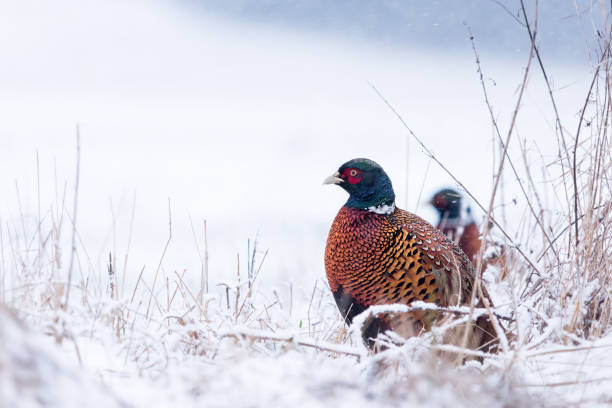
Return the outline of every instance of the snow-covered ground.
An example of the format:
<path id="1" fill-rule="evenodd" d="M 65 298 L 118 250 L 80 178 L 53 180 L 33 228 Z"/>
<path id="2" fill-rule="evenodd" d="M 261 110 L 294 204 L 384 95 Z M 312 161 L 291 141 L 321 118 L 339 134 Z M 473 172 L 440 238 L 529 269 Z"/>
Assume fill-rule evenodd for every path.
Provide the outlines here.
<path id="1" fill-rule="evenodd" d="M 452 180 L 423 152 L 368 84 L 376 86 L 403 116 L 411 128 L 483 205 L 487 206 L 499 155 L 470 44 L 452 51 L 414 49 L 213 17 L 167 2 L 0 2 L 0 129 L 1 302 L 16 310 L 17 320 L 0 310 L 0 336 L 7 352 L 0 356 L 0 402 L 13 406 L 80 406 L 88 399 L 102 406 L 359 406 L 426 405 L 432 406 L 603 405 L 612 402 L 611 335 L 586 341 L 567 335 L 568 312 L 530 298 L 517 310 L 523 343 L 504 355 L 461 367 L 446 367 L 429 356 L 430 339 L 415 339 L 402 347 L 370 357 L 346 332 L 324 280 L 323 253 L 328 227 L 346 197 L 341 190 L 321 186 L 322 180 L 348 159 L 360 156 L 378 160 L 392 177 L 400 206 L 434 221 L 434 213 L 424 204 L 438 187 L 453 185 Z M 567 221 L 563 200 L 554 117 L 545 86 L 534 63 L 509 151 L 523 181 L 530 167 L 544 212 L 541 218 L 559 234 Z M 530 47 L 525 33 L 525 48 L 508 58 L 482 50 L 480 55 L 490 99 L 503 133 L 508 129 Z M 494 214 L 539 268 L 549 264 L 546 258 L 535 260 L 545 245 L 533 228 L 526 201 L 508 168 Z M 562 122 L 573 131 L 593 73 L 590 60 L 571 62 L 554 60 L 547 64 Z M 65 294 L 71 249 L 77 122 L 81 147 L 77 216 L 77 247 L 70 307 L 64 312 L 59 306 Z M 496 303 L 509 313 L 527 280 L 524 264 L 513 282 L 488 282 Z M 209 295 L 200 296 L 205 247 L 203 224 L 207 225 Z M 258 276 L 251 291 L 247 288 L 248 271 Z M 106 271 L 110 252 L 113 258 L 113 276 Z M 488 41 L 475 32 L 475 43 Z"/>

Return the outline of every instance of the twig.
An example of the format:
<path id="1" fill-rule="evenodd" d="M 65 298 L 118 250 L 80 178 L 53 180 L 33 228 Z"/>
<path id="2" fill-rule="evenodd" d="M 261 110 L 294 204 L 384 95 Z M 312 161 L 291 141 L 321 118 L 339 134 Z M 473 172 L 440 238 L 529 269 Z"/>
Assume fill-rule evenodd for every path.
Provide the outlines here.
<path id="1" fill-rule="evenodd" d="M 499 6 L 511 17 L 520 25 L 524 27 L 525 27 L 525 23 L 524 23 L 507 8 L 501 1 L 495 0 L 491 0 L 491 1 Z"/>
<path id="2" fill-rule="evenodd" d="M 208 250 L 207 229 L 207 222 L 205 218 L 204 223 L 204 264 L 205 268 L 204 272 L 205 282 L 205 293 L 208 294 L 209 290 L 209 273 L 208 258 L 209 260 L 208 254 Z"/>
<path id="3" fill-rule="evenodd" d="M 143 273 L 145 269 L 145 265 L 144 264 L 140 271 L 139 275 L 137 279 L 130 302 L 130 304 L 132 304 L 138 287 L 142 277 Z"/>
<path id="4" fill-rule="evenodd" d="M 561 135 L 561 139 L 564 147 L 568 164 L 570 163 L 569 154 L 563 133 L 563 129 L 555 100 L 548 76 L 541 58 L 538 47 L 535 43 L 535 38 L 536 34 L 534 29 L 533 31 L 527 17 L 526 11 L 523 0 L 520 0 L 521 8 L 527 31 L 541 71 L 544 78 L 555 115 L 556 125 Z M 537 4 L 536 6 L 536 13 L 537 11 Z"/>
<path id="5" fill-rule="evenodd" d="M 198 293 L 198 297 L 201 303 L 203 301 L 204 287 L 204 277 L 205 271 L 204 260 L 201 253 L 196 234 L 196 232 L 191 215 L 190 214 L 189 220 L 193 238 L 201 265 L 200 278 L 201 280 L 200 285 L 200 289 Z"/>
<path id="6" fill-rule="evenodd" d="M 308 329 L 310 335 L 311 328 L 311 324 L 310 313 L 312 305 L 312 302 L 316 292 L 318 282 L 318 278 L 316 281 L 315 279 L 315 284 L 313 288 L 312 294 L 310 299 L 309 304 L 307 311 L 308 325 Z"/>
<path id="7" fill-rule="evenodd" d="M 240 274 L 240 257 L 238 252 L 237 254 L 237 283 L 235 289 L 236 290 L 235 297 L 234 307 L 235 317 L 236 321 L 238 318 L 238 306 L 240 295 L 240 287 L 241 283 Z M 247 264 L 248 262 L 248 253 L 247 255 Z"/>
<path id="8" fill-rule="evenodd" d="M 248 262 L 249 264 L 248 273 L 248 286 L 250 287 L 252 283 L 253 276 L 252 276 L 255 263 L 255 258 L 257 251 L 257 244 L 258 240 L 257 237 L 258 233 L 256 233 L 256 236 L 253 243 L 253 248 L 252 250 L 250 263 L 249 263 L 248 259 L 249 254 L 247 252 L 247 264 Z M 250 239 L 249 241 L 249 248 L 250 246 Z"/>
<path id="9" fill-rule="evenodd" d="M 582 214 L 575 220 L 570 224 L 565 226 L 557 235 L 553 238 L 552 243 L 556 242 L 563 234 L 579 220 L 580 220 L 587 214 Z M 551 245 L 548 246 L 548 247 L 544 249 L 535 262 L 539 262 L 546 253 L 551 247 Z M 601 206 L 597 206 L 599 207 L 594 207 L 593 210 L 596 210 L 603 207 Z"/>
<path id="10" fill-rule="evenodd" d="M 563 348 L 550 350 L 546 350 L 542 351 L 536 350 L 532 352 L 526 353 L 522 353 L 523 356 L 528 358 L 545 355 L 562 353 L 582 351 L 590 351 L 595 349 L 599 349 L 612 348 L 612 344 L 608 345 L 579 347 L 571 348 Z"/>
<path id="11" fill-rule="evenodd" d="M 309 347 L 338 354 L 353 356 L 358 358 L 358 361 L 365 356 L 365 353 L 356 348 L 339 345 L 332 343 L 315 341 L 308 339 L 303 339 L 291 334 L 280 334 L 248 329 L 233 329 L 233 330 L 221 333 L 220 332 L 219 338 L 231 337 L 238 338 L 247 338 L 263 340 L 277 341 L 295 344 L 301 346 Z"/>
<path id="12" fill-rule="evenodd" d="M 190 296 L 197 307 L 199 308 L 202 315 L 206 316 L 206 314 L 201 305 L 193 294 L 189 288 L 185 283 L 182 277 L 175 271 L 175 273 L 180 283 Z"/>
<path id="13" fill-rule="evenodd" d="M 535 387 L 543 387 L 547 388 L 551 387 L 570 386 L 574 386 L 580 384 L 585 384 L 597 382 L 608 381 L 612 380 L 612 377 L 602 377 L 588 380 L 570 381 L 566 381 L 553 383 L 535 384 L 518 384 L 515 386 L 520 387 L 530 388 Z"/>
<path id="14" fill-rule="evenodd" d="M 252 288 L 259 274 L 268 252 L 268 250 L 266 250 L 255 275 L 253 278 L 253 282 L 251 286 L 248 287 L 248 290 L 246 295 L 236 316 L 240 315 L 244 307 L 246 302 L 250 297 L 252 292 Z"/>
<path id="15" fill-rule="evenodd" d="M 77 123 L 76 130 L 76 141 L 77 145 L 76 152 L 76 171 L 75 182 L 74 197 L 72 221 L 72 236 L 71 253 L 69 265 L 68 276 L 65 301 L 64 300 L 63 309 L 66 310 L 68 305 L 70 292 L 74 260 L 74 256 L 76 251 L 76 223 L 77 219 L 78 197 L 79 180 L 80 170 L 80 129 Z"/>
<path id="16" fill-rule="evenodd" d="M 115 286 L 116 275 L 113 267 L 113 263 L 112 252 L 109 252 L 109 257 L 107 271 L 108 269 L 111 299 L 116 299 L 116 284 Z"/>
<path id="17" fill-rule="evenodd" d="M 555 114 L 556 128 L 559 132 L 561 143 L 563 147 L 567 164 L 570 169 L 572 168 L 569 153 L 564 135 L 564 130 L 560 118 L 550 82 L 539 52 L 539 50 L 535 43 L 535 30 L 532 30 L 528 20 L 523 0 L 520 0 L 521 8 L 527 31 L 541 71 L 545 81 L 553 110 Z M 564 180 L 563 184 L 566 196 L 569 204 L 569 198 L 567 188 L 567 183 L 565 183 L 565 172 L 562 170 L 562 176 Z M 561 159 L 561 163 L 563 163 L 563 159 L 559 151 L 559 155 Z M 537 11 L 537 2 L 536 4 L 536 13 Z M 571 215 L 569 220 L 571 223 Z M 574 179 L 574 184 L 577 182 Z"/>
<path id="18" fill-rule="evenodd" d="M 414 301 L 410 305 L 402 304 L 374 305 L 364 311 L 356 316 L 353 321 L 353 326 L 359 326 L 359 322 L 367 320 L 368 318 L 375 317 L 381 314 L 388 313 L 430 312 L 428 311 L 447 313 L 451 313 L 457 315 L 468 315 L 472 314 L 472 319 L 475 319 L 489 312 L 486 308 L 471 308 L 467 306 L 454 306 L 444 307 L 431 303 L 420 301 Z M 513 318 L 502 315 L 495 312 L 491 312 L 493 315 L 501 320 L 514 322 Z"/>
<path id="19" fill-rule="evenodd" d="M 585 112 L 593 90 L 594 85 L 598 77 L 602 62 L 604 61 L 609 51 L 609 41 L 608 44 L 605 48 L 599 63 L 598 63 L 582 109 L 576 133 L 573 154 L 573 164 L 572 171 L 574 186 L 574 209 L 575 231 L 575 243 L 577 248 L 579 243 L 578 228 L 578 197 L 577 174 L 577 167 L 576 160 L 578 147 L 578 143 Z"/>
<path id="20" fill-rule="evenodd" d="M 462 357 L 466 355 L 483 358 L 487 358 L 500 359 L 498 355 L 477 350 L 463 348 L 449 344 L 438 344 L 434 345 L 429 345 L 429 348 L 433 350 L 442 351 L 450 353 L 455 353 Z"/>
<path id="21" fill-rule="evenodd" d="M 492 106 L 489 100 L 486 86 L 484 80 L 484 76 L 472 31 L 469 25 L 466 25 L 468 30 L 477 66 L 477 70 L 481 84 L 485 101 L 497 136 L 503 150 L 503 156 L 507 159 L 522 192 L 525 198 L 530 211 L 536 221 L 548 243 L 552 245 L 551 240 L 546 231 L 545 227 L 535 211 L 533 207 L 516 169 L 511 159 L 508 154 L 506 146 L 503 142 L 496 118 L 493 112 Z"/>
<path id="22" fill-rule="evenodd" d="M 123 272 L 122 281 L 121 294 L 122 298 L 124 293 L 125 287 L 125 281 L 127 273 L 127 268 L 128 258 L 130 251 L 131 244 L 132 238 L 133 225 L 135 214 L 135 207 L 136 193 L 134 190 L 133 198 L 131 215 L 130 219 L 130 223 L 128 236 L 128 240 L 126 252 L 124 259 Z"/>
<path id="23" fill-rule="evenodd" d="M 169 246 L 172 236 L 172 224 L 171 213 L 170 198 L 168 198 L 168 204 L 169 226 L 169 234 L 168 239 L 165 245 L 161 256 L 155 273 L 153 282 L 147 307 L 146 316 L 148 319 L 149 315 L 150 307 L 158 275 L 160 269 L 167 250 Z"/>
<path id="24" fill-rule="evenodd" d="M 40 172 L 39 157 L 39 153 L 36 149 L 36 165 L 37 187 L 37 205 L 38 213 L 37 224 L 38 222 L 37 228 L 37 232 L 39 245 L 37 258 L 38 272 L 39 274 L 41 271 L 41 265 L 42 251 L 43 245 L 41 231 L 41 216 L 40 193 Z"/>
<path id="25" fill-rule="evenodd" d="M 501 157 L 487 212 L 483 236 L 487 237 L 489 232 L 490 226 L 491 215 L 494 205 L 496 193 L 498 188 L 509 144 L 520 108 L 522 97 L 526 88 L 528 79 L 529 71 L 534 54 L 535 42 L 535 36 L 533 36 L 530 51 L 521 86 L 515 107 L 504 145 L 504 151 Z M 483 245 L 479 248 L 475 269 L 475 279 L 470 300 L 470 310 L 473 310 L 475 306 L 474 301 L 477 293 L 488 311 L 493 325 L 504 351 L 507 352 L 508 348 L 507 340 L 501 328 L 499 328 L 496 320 L 490 310 L 489 302 L 482 289 L 481 280 L 481 275 L 482 261 L 484 256 L 485 246 Z M 462 348 L 466 348 L 471 327 L 468 325 L 464 331 L 462 343 Z M 538 6 L 536 0 L 536 13 L 535 20 L 537 25 Z M 458 357 L 458 361 L 462 361 L 461 353 Z"/>

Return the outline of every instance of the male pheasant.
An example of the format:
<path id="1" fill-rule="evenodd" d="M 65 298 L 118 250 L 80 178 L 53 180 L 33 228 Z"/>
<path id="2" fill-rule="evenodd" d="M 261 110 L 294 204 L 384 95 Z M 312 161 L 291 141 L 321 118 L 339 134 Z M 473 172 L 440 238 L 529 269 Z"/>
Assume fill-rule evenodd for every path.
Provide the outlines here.
<path id="1" fill-rule="evenodd" d="M 471 210 L 468 206 L 463 212 L 462 205 L 462 196 L 458 191 L 448 188 L 437 191 L 429 202 L 437 210 L 439 217 L 437 226 L 451 241 L 456 242 L 470 260 L 476 267 L 478 254 L 482 244 L 479 227 L 471 214 Z M 487 265 L 492 264 L 502 268 L 501 278 L 506 275 L 505 264 L 506 264 L 504 247 L 498 243 L 488 242 L 487 245 L 488 252 L 482 262 L 483 266 L 482 270 L 485 270 Z"/>
<path id="2" fill-rule="evenodd" d="M 337 184 L 349 193 L 349 199 L 339 211 L 331 227 L 325 251 L 325 268 L 330 287 L 340 311 L 346 322 L 351 325 L 354 317 L 372 305 L 395 304 L 409 304 L 414 301 L 430 302 L 443 307 L 469 304 L 474 279 L 472 264 L 463 252 L 440 231 L 416 215 L 395 207 L 395 196 L 391 181 L 380 165 L 368 159 L 358 158 L 341 165 L 339 170 L 325 180 L 323 184 Z M 430 328 L 444 313 L 436 311 L 412 311 L 404 313 L 380 315 L 361 328 L 365 343 L 371 345 L 378 334 L 390 330 L 406 338 L 417 335 Z M 480 316 L 471 330 L 468 346 L 474 349 L 489 351 L 497 342 L 494 329 L 488 316 Z M 457 332 L 455 338 L 444 340 L 458 345 L 462 343 Z M 478 299 L 476 306 L 482 308 L 482 300 Z M 483 293 L 488 297 L 483 287 Z"/>

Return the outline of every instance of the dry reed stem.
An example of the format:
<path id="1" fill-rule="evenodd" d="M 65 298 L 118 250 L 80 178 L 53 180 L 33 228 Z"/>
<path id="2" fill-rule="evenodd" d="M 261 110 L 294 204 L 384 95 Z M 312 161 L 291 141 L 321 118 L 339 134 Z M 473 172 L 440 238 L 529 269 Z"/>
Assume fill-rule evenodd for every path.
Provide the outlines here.
<path id="1" fill-rule="evenodd" d="M 467 26 L 474 55 L 480 82 L 483 92 L 483 96 L 496 134 L 502 149 L 502 154 L 507 160 L 514 174 L 516 180 L 525 198 L 531 213 L 540 228 L 543 235 L 552 247 L 551 240 L 546 231 L 545 227 L 533 208 L 532 204 L 515 167 L 513 162 L 508 154 L 507 148 L 502 139 L 497 120 L 494 115 L 492 106 L 489 100 L 486 86 L 484 80 L 484 76 L 481 65 L 479 54 L 477 50 L 473 34 L 471 28 Z M 503 169 L 503 159 L 500 168 Z M 493 174 L 501 174 L 498 168 L 498 172 Z"/>
<path id="2" fill-rule="evenodd" d="M 560 117 L 558 112 L 556 100 L 555 100 L 548 76 L 540 55 L 538 47 L 535 44 L 535 33 L 532 29 L 526 16 L 526 12 L 523 0 L 520 0 L 521 9 L 525 19 L 526 29 L 531 41 L 534 46 L 537 60 L 544 79 L 546 84 L 548 93 L 555 116 L 556 129 L 560 137 L 561 143 L 558 143 L 559 146 L 563 146 L 568 167 L 571 169 L 571 163 L 570 156 L 564 134 L 564 129 L 561 123 Z M 569 194 L 567 188 L 567 184 L 565 181 L 565 172 L 563 172 L 563 185 L 567 200 L 569 203 Z M 568 221 L 571 222 L 571 216 Z M 537 8 L 537 0 L 536 2 L 536 10 Z M 558 136 L 556 140 L 560 140 Z"/>
<path id="3" fill-rule="evenodd" d="M 205 289 L 205 293 L 208 294 L 209 292 L 209 259 L 208 250 L 207 227 L 207 221 L 205 218 L 204 223 L 204 269 Z"/>
<path id="4" fill-rule="evenodd" d="M 298 336 L 292 335 L 285 335 L 256 330 L 236 328 L 230 331 L 220 333 L 219 338 L 231 337 L 240 338 L 247 338 L 252 339 L 277 341 L 313 348 L 332 353 L 357 357 L 358 361 L 367 354 L 357 348 L 351 349 L 347 348 L 347 346 L 339 346 L 338 344 L 325 342 L 315 341 L 308 339 L 303 339 Z"/>
<path id="5" fill-rule="evenodd" d="M 507 136 L 504 145 L 504 150 L 501 157 L 486 216 L 482 236 L 486 238 L 489 234 L 491 217 L 497 191 L 503 170 L 509 144 L 515 125 L 524 92 L 527 86 L 527 82 L 530 68 L 534 53 L 535 43 L 535 33 L 531 40 L 531 47 L 520 88 Z M 482 262 L 486 245 L 481 245 L 478 252 L 475 268 L 475 281 L 472 290 L 470 304 L 471 312 L 475 306 L 475 301 L 477 292 L 485 307 L 489 312 L 490 319 L 493 325 L 501 345 L 504 352 L 508 352 L 508 343 L 504 331 L 499 326 L 497 321 L 494 317 L 490 310 L 488 298 L 484 295 L 481 283 L 481 276 Z M 464 331 L 462 343 L 462 348 L 466 348 L 471 328 L 469 324 Z M 538 8 L 538 4 L 536 0 L 535 15 L 535 23 L 537 29 Z M 528 20 L 527 16 L 524 12 L 524 19 L 528 25 Z M 459 362 L 463 359 L 460 353 L 457 358 Z"/>
<path id="6" fill-rule="evenodd" d="M 172 237 L 172 222 L 171 211 L 170 198 L 168 198 L 168 214 L 169 218 L 168 222 L 169 226 L 169 234 L 157 267 L 154 276 L 153 285 L 152 283 L 151 293 L 148 302 L 146 316 L 149 316 L 150 307 L 158 275 L 160 269 L 167 250 L 171 241 Z"/>
<path id="7" fill-rule="evenodd" d="M 256 273 L 253 278 L 253 283 L 248 289 L 247 294 L 244 299 L 237 314 L 238 317 L 241 313 L 244 307 L 246 302 L 251 296 L 252 292 L 252 288 L 257 278 L 258 277 L 264 262 L 268 253 L 268 250 L 266 250 L 258 268 Z"/>
<path id="8" fill-rule="evenodd" d="M 71 252 L 69 266 L 65 300 L 62 307 L 65 311 L 68 306 L 72 277 L 74 258 L 76 251 L 76 227 L 78 203 L 79 175 L 80 177 L 80 131 L 79 126 L 77 123 L 76 132 L 76 172 L 75 177 L 74 200 L 73 205 L 72 228 L 72 237 Z"/>
<path id="9" fill-rule="evenodd" d="M 128 259 L 130 251 L 132 239 L 133 227 L 134 220 L 135 216 L 135 210 L 136 194 L 135 190 L 133 194 L 132 207 L 129 225 L 127 247 L 126 252 L 124 258 L 122 277 L 121 295 L 123 298 L 125 287 L 125 281 L 127 273 L 127 269 Z"/>

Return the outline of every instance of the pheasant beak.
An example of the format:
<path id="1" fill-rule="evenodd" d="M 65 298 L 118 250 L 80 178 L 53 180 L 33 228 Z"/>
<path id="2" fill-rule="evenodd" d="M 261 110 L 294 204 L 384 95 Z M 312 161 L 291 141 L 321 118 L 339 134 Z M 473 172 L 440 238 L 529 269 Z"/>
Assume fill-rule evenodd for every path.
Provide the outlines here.
<path id="1" fill-rule="evenodd" d="M 337 170 L 336 172 L 328 177 L 323 181 L 323 185 L 332 184 L 339 184 L 343 182 L 344 181 L 341 177 L 340 179 L 340 174 Z"/>

